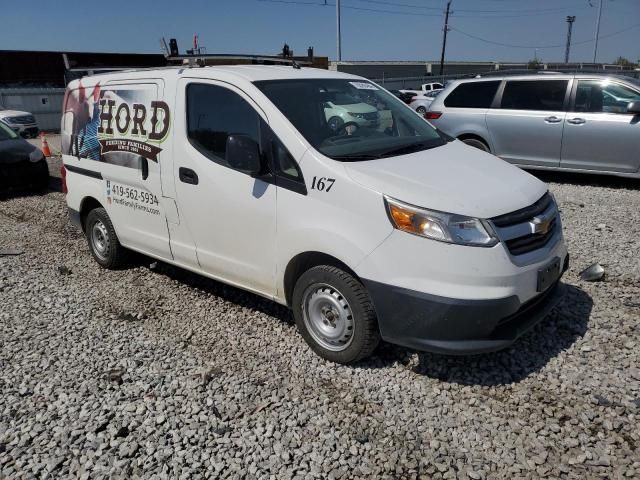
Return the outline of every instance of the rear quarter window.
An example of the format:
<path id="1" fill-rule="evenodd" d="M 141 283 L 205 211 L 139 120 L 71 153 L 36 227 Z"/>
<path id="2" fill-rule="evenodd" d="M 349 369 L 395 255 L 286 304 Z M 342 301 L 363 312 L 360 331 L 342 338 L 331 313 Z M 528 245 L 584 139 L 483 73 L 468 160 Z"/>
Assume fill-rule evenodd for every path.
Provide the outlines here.
<path id="1" fill-rule="evenodd" d="M 496 81 L 472 82 L 459 84 L 447 97 L 444 101 L 445 107 L 462 108 L 489 108 L 493 102 L 496 93 L 501 82 L 498 80 Z"/>

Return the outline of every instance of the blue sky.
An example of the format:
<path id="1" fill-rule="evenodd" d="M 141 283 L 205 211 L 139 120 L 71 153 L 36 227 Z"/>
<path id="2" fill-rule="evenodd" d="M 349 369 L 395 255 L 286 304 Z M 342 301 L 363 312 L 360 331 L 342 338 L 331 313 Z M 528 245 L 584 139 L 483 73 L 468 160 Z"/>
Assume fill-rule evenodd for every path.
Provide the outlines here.
<path id="1" fill-rule="evenodd" d="M 328 6 L 323 6 L 324 0 L 279 0 L 285 2 L 250 0 L 155 0 L 112 0 L 101 2 L 66 0 L 6 1 L 1 12 L 0 49 L 142 52 L 159 53 L 159 37 L 177 37 L 181 51 L 190 46 L 193 33 L 197 32 L 210 53 L 249 53 L 272 54 L 278 52 L 285 41 L 299 54 L 304 54 L 307 46 L 313 45 L 317 54 L 335 58 L 335 0 L 327 0 Z M 589 6 L 589 0 L 453 0 L 447 60 L 527 60 L 533 58 L 536 45 L 538 57 L 547 61 L 563 60 L 566 37 L 566 15 L 575 15 L 571 60 L 588 62 L 592 58 L 594 29 L 597 8 Z M 439 58 L 445 0 L 342 0 L 343 60 L 434 60 Z M 621 55 L 635 61 L 640 57 L 640 0 L 603 0 L 604 6 L 600 32 L 603 37 L 599 43 L 598 60 L 609 62 Z M 553 45 L 563 45 L 558 48 L 541 48 Z M 595 6 L 599 0 L 590 0 Z"/>

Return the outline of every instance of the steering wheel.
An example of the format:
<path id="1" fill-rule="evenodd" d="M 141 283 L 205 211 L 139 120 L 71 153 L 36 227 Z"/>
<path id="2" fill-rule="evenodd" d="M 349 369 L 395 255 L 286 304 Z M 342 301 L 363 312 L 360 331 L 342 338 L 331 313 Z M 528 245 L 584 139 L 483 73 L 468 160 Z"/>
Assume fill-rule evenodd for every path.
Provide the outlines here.
<path id="1" fill-rule="evenodd" d="M 337 125 L 335 129 L 332 129 L 334 135 L 328 137 L 323 141 L 331 141 L 335 139 L 340 139 L 351 136 L 359 129 L 359 125 L 353 121 L 349 121 L 339 125 Z M 350 127 L 352 127 L 352 131 L 349 133 L 347 129 Z M 338 133 L 342 131 L 344 133 Z"/>

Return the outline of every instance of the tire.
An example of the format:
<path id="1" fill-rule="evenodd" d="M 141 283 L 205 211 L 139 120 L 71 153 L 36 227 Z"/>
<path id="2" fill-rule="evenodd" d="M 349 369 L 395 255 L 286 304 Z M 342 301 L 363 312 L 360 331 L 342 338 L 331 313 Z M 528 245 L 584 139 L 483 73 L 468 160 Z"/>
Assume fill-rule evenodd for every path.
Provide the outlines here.
<path id="1" fill-rule="evenodd" d="M 347 364 L 359 361 L 371 355 L 381 340 L 375 310 L 368 294 L 363 285 L 351 275 L 335 267 L 323 265 L 314 267 L 306 271 L 296 282 L 293 293 L 292 306 L 294 317 L 299 331 L 304 339 L 314 352 L 324 359 L 341 364 Z"/>
<path id="2" fill-rule="evenodd" d="M 344 121 L 341 117 L 337 116 L 332 116 L 327 122 L 328 127 L 334 132 L 338 132 L 340 128 L 344 123 Z"/>
<path id="3" fill-rule="evenodd" d="M 126 261 L 127 253 L 126 249 L 121 245 L 118 239 L 112 223 L 105 209 L 103 208 L 97 208 L 90 211 L 85 220 L 85 233 L 91 253 L 98 264 L 104 268 L 109 269 L 118 269 L 125 265 Z"/>
<path id="4" fill-rule="evenodd" d="M 424 116 L 427 111 L 427 110 L 424 106 L 420 106 L 416 108 L 416 112 L 423 116 Z"/>
<path id="5" fill-rule="evenodd" d="M 488 145 L 483 141 L 479 139 L 473 138 L 464 138 L 466 139 L 462 139 L 462 142 L 468 145 L 473 147 L 484 151 L 490 153 L 490 149 Z"/>

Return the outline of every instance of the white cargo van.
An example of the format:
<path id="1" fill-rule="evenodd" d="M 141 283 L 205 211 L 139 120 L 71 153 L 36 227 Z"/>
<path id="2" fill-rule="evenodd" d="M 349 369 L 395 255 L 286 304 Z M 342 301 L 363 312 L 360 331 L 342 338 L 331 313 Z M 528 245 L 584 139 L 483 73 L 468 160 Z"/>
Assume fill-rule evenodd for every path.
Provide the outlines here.
<path id="1" fill-rule="evenodd" d="M 504 348 L 548 313 L 562 295 L 561 276 L 569 263 L 556 202 L 542 182 L 511 165 L 444 135 L 381 87 L 360 77 L 316 69 L 281 66 L 232 66 L 209 68 L 174 68 L 121 72 L 85 78 L 68 84 L 62 123 L 65 181 L 70 217 L 84 229 L 91 253 L 102 267 L 119 268 L 129 249 L 270 298 L 291 308 L 301 334 L 315 352 L 329 360 L 348 364 L 372 353 L 381 339 L 420 350 L 455 354 L 478 353 Z M 381 122 L 347 121 L 329 124 L 325 107 L 337 98 L 356 113 L 376 108 Z"/>

